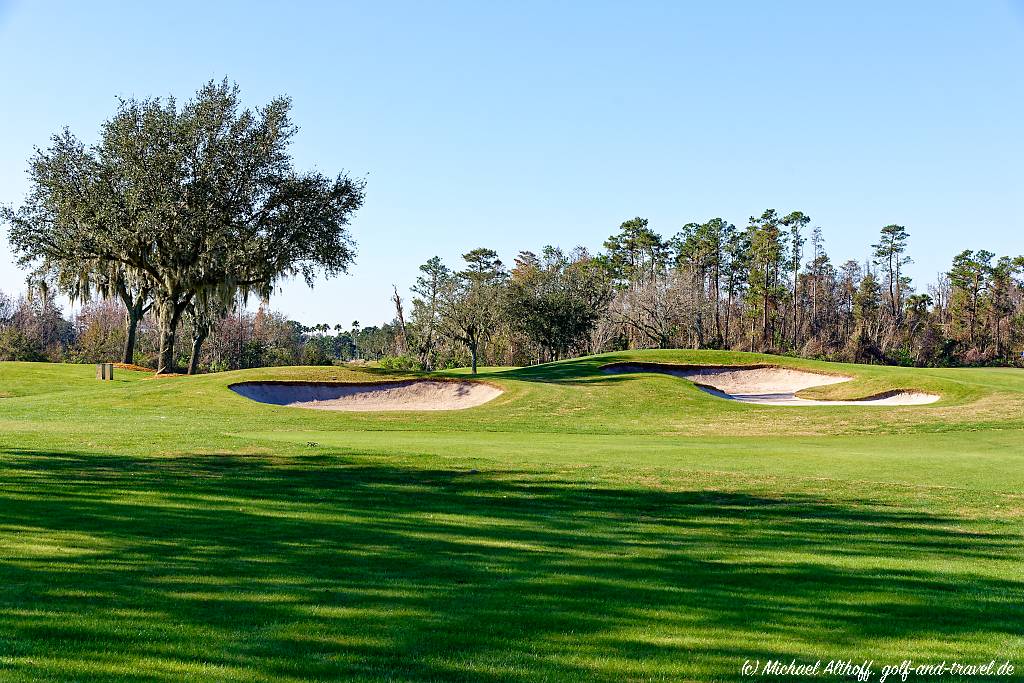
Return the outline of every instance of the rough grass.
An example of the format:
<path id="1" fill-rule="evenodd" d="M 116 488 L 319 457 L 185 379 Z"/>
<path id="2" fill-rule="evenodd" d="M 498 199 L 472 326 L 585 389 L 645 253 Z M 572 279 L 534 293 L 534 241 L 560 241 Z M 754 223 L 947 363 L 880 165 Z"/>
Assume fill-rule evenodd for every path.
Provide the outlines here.
<path id="1" fill-rule="evenodd" d="M 93 367 L 0 363 L 0 488 L 0 680 L 286 681 L 291 680 L 737 680 L 744 659 L 875 659 L 876 671 L 892 660 L 1017 661 L 1024 670 L 1024 528 L 1024 372 L 1009 370 L 916 370 L 834 365 L 747 354 L 668 351 L 612 354 L 523 369 L 497 369 L 482 376 L 505 387 L 506 394 L 481 408 L 447 413 L 331 413 L 256 404 L 225 389 L 232 382 L 257 379 L 364 380 L 400 376 L 371 369 L 287 368 L 139 381 L 145 374 L 120 370 L 112 383 L 97 382 Z M 780 407 L 734 404 L 705 394 L 679 378 L 653 374 L 606 375 L 602 364 L 628 360 L 686 363 L 773 363 L 852 374 L 857 380 L 810 393 L 847 399 L 898 387 L 941 393 L 938 404 L 904 407 Z"/>

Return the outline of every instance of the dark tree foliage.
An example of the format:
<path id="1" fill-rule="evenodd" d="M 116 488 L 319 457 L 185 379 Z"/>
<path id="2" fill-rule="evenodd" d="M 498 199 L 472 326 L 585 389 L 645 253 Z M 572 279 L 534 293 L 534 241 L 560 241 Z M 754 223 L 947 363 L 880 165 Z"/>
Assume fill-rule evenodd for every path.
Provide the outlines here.
<path id="1" fill-rule="evenodd" d="M 539 257 L 530 252 L 522 252 L 517 259 L 508 284 L 506 304 L 510 320 L 532 342 L 541 350 L 540 361 L 557 360 L 576 350 L 586 348 L 590 336 L 606 308 L 611 296 L 610 280 L 597 262 L 584 250 L 579 249 L 567 255 L 561 250 L 548 245 Z"/>

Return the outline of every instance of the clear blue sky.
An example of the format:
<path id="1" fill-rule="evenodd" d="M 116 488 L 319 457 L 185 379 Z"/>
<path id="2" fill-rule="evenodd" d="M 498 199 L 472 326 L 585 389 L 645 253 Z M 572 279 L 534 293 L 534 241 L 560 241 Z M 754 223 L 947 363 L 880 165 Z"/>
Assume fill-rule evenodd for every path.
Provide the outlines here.
<path id="1" fill-rule="evenodd" d="M 508 262 L 518 250 L 551 244 L 598 246 L 623 220 L 641 214 L 668 235 L 688 221 L 721 215 L 739 225 L 767 207 L 804 211 L 823 227 L 832 259 L 864 258 L 880 227 L 896 221 L 910 229 L 915 284 L 922 287 L 963 248 L 985 248 L 1000 253 L 1024 253 L 1024 9 L 1022 1 L 835 2 L 448 2 L 201 3 L 0 2 L 0 203 L 19 203 L 26 189 L 24 170 L 32 148 L 65 125 L 88 140 L 114 108 L 116 96 L 189 95 L 205 80 L 227 76 L 240 84 L 246 102 L 257 105 L 282 92 L 291 95 L 300 132 L 294 150 L 299 166 L 368 175 L 367 203 L 352 226 L 360 254 L 352 273 L 310 291 L 299 283 L 287 284 L 273 304 L 303 322 L 378 323 L 390 319 L 389 286 L 409 287 L 418 265 L 436 253 L 451 263 L 472 246 L 491 246 Z M 24 277 L 0 254 L 0 290 L 17 290 Z"/>

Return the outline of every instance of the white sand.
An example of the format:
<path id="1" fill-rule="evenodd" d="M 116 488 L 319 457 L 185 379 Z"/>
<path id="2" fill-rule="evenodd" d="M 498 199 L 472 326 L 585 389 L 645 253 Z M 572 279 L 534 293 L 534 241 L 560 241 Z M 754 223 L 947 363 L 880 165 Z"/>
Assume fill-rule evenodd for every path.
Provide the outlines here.
<path id="1" fill-rule="evenodd" d="M 852 377 L 822 374 L 786 368 L 757 366 L 749 368 L 737 367 L 710 367 L 696 368 L 649 364 L 616 364 L 605 368 L 610 372 L 658 372 L 689 379 L 701 389 L 718 397 L 747 403 L 790 406 L 827 405 L 890 406 L 929 404 L 939 400 L 939 396 L 920 392 L 904 391 L 892 391 L 880 396 L 856 400 L 815 400 L 800 398 L 794 394 L 804 389 L 850 381 Z"/>
<path id="2" fill-rule="evenodd" d="M 465 409 L 483 404 L 504 393 L 500 388 L 486 383 L 463 381 L 409 380 L 368 384 L 264 382 L 249 382 L 232 385 L 231 389 L 242 396 L 262 403 L 325 410 L 352 411 L 424 411 Z"/>

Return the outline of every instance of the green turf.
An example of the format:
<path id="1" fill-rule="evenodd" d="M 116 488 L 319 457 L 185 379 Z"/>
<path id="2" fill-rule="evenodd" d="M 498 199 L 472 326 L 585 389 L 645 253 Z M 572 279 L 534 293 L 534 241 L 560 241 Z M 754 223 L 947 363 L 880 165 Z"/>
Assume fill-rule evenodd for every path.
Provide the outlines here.
<path id="1" fill-rule="evenodd" d="M 92 366 L 0 363 L 0 664 L 0 680 L 472 680 L 738 680 L 744 659 L 874 659 L 876 672 L 892 661 L 1012 661 L 1024 672 L 1024 371 L 1004 369 L 918 370 L 829 364 L 736 353 L 653 351 L 610 354 L 524 369 L 493 369 L 480 376 L 505 387 L 506 394 L 483 407 L 454 412 L 348 414 L 259 405 L 227 390 L 232 382 L 263 378 L 362 380 L 394 376 L 375 370 L 283 368 L 161 379 L 119 370 L 113 383 L 96 382 Z M 629 359 L 683 363 L 775 363 L 849 373 L 858 379 L 807 394 L 849 399 L 893 387 L 941 393 L 938 404 L 905 407 L 759 406 L 725 402 L 669 375 L 604 375 L 601 364 Z"/>

